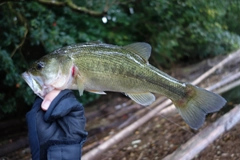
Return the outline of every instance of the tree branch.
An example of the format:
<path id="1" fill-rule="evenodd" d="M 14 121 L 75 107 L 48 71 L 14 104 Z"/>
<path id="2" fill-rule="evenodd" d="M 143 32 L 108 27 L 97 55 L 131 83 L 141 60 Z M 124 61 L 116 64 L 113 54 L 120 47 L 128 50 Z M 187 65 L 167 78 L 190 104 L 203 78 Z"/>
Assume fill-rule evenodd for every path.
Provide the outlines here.
<path id="1" fill-rule="evenodd" d="M 63 6 L 65 5 L 69 7 L 73 10 L 84 13 L 89 14 L 89 15 L 98 17 L 102 16 L 106 14 L 108 9 L 110 8 L 105 6 L 104 10 L 101 12 L 88 9 L 85 7 L 77 6 L 75 3 L 74 4 L 72 0 L 66 0 L 63 2 L 58 1 L 54 0 L 38 0 L 38 2 L 51 5 L 59 6 Z"/>
<path id="2" fill-rule="evenodd" d="M 39 2 L 52 5 L 60 6 L 64 6 L 65 4 L 65 2 L 62 2 L 54 0 L 38 0 L 38 2 Z"/>
<path id="3" fill-rule="evenodd" d="M 17 50 L 22 47 L 26 39 L 28 32 L 28 25 L 26 19 L 20 14 L 22 13 L 17 12 L 15 13 L 18 18 L 19 19 L 21 23 L 23 23 L 25 30 L 23 37 L 21 41 L 15 48 L 12 52 L 11 55 L 11 57 L 13 57 Z M 9 10 L 13 10 L 12 7 L 11 3 L 8 3 Z"/>
<path id="4" fill-rule="evenodd" d="M 71 1 L 72 0 L 67 0 L 66 2 L 68 6 L 74 10 L 89 14 L 89 15 L 96 16 L 102 16 L 107 12 L 102 11 L 104 12 L 99 12 L 87 9 L 88 8 L 78 6 Z"/>
<path id="5" fill-rule="evenodd" d="M 17 45 L 11 54 L 11 57 L 13 57 L 17 50 L 21 47 L 22 47 L 26 39 L 27 33 L 28 35 L 27 23 L 24 23 L 24 26 L 26 30 L 25 29 L 24 35 L 21 42 L 19 42 L 21 43 Z"/>

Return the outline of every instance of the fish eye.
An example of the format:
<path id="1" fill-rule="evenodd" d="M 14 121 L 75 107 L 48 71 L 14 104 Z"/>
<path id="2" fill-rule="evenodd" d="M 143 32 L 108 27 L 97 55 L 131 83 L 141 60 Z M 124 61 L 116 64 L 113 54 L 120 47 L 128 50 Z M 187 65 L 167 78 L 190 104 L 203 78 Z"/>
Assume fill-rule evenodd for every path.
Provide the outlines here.
<path id="1" fill-rule="evenodd" d="M 43 62 L 38 62 L 36 68 L 37 70 L 41 70 L 44 66 Z"/>

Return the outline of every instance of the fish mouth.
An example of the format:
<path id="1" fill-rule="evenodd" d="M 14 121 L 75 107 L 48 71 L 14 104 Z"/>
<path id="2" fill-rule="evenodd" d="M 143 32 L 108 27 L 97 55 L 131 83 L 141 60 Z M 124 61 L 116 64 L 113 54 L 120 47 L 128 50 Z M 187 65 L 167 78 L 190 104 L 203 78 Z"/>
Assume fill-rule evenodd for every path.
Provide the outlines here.
<path id="1" fill-rule="evenodd" d="M 21 74 L 23 75 L 22 76 L 23 78 L 29 86 L 33 91 L 33 92 L 43 99 L 43 98 L 45 95 L 42 88 L 42 84 L 41 86 L 42 83 L 39 83 L 39 79 L 38 81 L 33 77 L 36 77 L 31 74 L 32 73 L 25 72 Z"/>

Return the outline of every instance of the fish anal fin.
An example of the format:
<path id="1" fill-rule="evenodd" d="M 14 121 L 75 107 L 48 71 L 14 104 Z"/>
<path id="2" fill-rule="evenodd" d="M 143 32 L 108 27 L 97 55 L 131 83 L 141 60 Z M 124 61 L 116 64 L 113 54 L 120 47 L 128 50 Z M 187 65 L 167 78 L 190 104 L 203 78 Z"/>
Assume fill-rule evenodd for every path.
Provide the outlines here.
<path id="1" fill-rule="evenodd" d="M 89 90 L 86 91 L 97 94 L 105 95 L 106 93 L 102 91 Z"/>
<path id="2" fill-rule="evenodd" d="M 151 54 L 151 47 L 148 43 L 142 42 L 138 42 L 122 47 L 125 49 L 134 53 L 138 55 L 147 62 L 148 62 L 148 60 Z"/>
<path id="3" fill-rule="evenodd" d="M 226 101 L 224 98 L 219 95 L 201 88 L 199 88 L 190 84 L 186 84 L 188 92 L 186 98 L 181 100 L 175 101 L 173 101 L 180 114 L 185 121 L 191 128 L 196 129 L 200 128 L 203 124 L 205 119 L 205 116 L 209 113 L 215 112 L 219 110 L 225 105 Z"/>
<path id="4" fill-rule="evenodd" d="M 148 92 L 146 93 L 125 93 L 127 96 L 137 103 L 141 105 L 146 106 L 151 104 L 155 101 L 155 97 L 152 93 Z"/>

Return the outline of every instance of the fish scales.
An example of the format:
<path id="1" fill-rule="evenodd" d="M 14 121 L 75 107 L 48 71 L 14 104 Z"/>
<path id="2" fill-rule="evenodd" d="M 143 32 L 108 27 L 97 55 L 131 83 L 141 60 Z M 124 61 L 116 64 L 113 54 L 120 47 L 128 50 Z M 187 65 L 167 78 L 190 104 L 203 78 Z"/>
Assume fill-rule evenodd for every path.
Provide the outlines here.
<path id="1" fill-rule="evenodd" d="M 173 83 L 169 84 L 166 79 L 165 75 L 159 76 L 160 73 L 156 71 L 153 73 L 152 69 L 156 70 L 157 69 L 146 63 L 139 56 L 132 53 L 121 48 L 111 47 L 103 47 L 95 46 L 90 48 L 82 48 L 81 53 L 73 55 L 74 63 L 79 69 L 81 74 L 87 74 L 89 75 L 84 77 L 92 77 L 92 79 L 88 79 L 89 84 L 97 83 L 104 86 L 106 91 L 106 87 L 110 87 L 107 89 L 110 91 L 115 91 L 119 90 L 127 92 L 145 92 L 146 90 L 150 92 L 159 93 L 159 90 L 162 90 L 161 94 L 167 96 L 171 96 L 171 99 L 178 99 L 184 96 L 185 92 L 183 88 L 184 86 L 177 81 Z M 135 60 L 129 59 L 130 55 Z M 114 79 L 114 83 L 112 83 L 112 79 Z M 138 87 L 142 85 L 144 87 Z M 171 80 L 174 81 L 173 77 Z M 139 63 L 141 65 L 139 68 Z M 96 88 L 96 85 L 93 86 Z M 111 77 L 111 79 L 108 78 Z"/>

